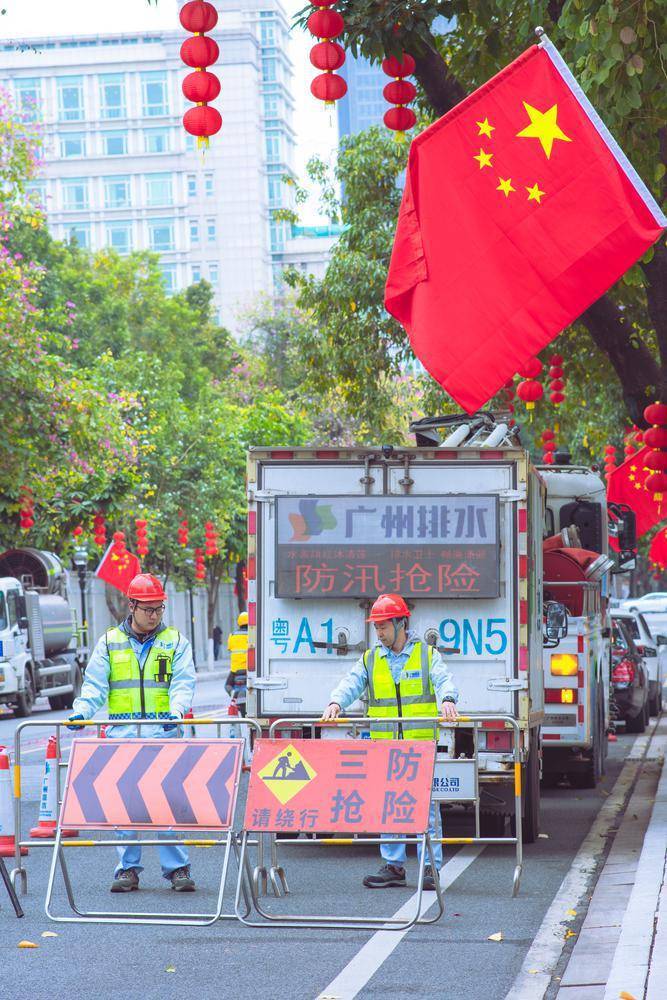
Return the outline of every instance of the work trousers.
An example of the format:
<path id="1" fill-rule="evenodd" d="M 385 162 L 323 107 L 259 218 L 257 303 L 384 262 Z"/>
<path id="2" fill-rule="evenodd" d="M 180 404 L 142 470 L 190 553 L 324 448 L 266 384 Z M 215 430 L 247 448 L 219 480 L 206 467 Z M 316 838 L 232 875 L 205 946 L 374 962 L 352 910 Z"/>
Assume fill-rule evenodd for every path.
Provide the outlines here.
<path id="1" fill-rule="evenodd" d="M 382 836 L 382 843 L 379 848 L 382 858 L 386 863 L 401 866 L 405 865 L 407 855 L 406 844 L 395 842 L 395 835 L 388 834 Z M 439 807 L 438 803 L 432 802 L 430 806 L 428 832 L 432 839 L 440 836 Z M 437 870 L 439 871 L 442 866 L 443 859 L 442 844 L 433 842 L 432 846 Z M 421 861 L 421 842 L 417 846 L 419 860 Z M 429 863 L 428 856 L 425 863 Z"/>

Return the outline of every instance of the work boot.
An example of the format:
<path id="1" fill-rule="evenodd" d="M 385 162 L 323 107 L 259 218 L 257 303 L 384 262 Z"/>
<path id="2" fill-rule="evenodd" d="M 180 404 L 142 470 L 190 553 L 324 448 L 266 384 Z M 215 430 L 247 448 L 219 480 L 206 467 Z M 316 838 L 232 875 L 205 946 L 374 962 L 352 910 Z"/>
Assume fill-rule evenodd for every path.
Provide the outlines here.
<path id="1" fill-rule="evenodd" d="M 119 870 L 116 874 L 110 890 L 113 893 L 117 893 L 130 892 L 139 888 L 139 872 L 134 868 Z"/>
<path id="2" fill-rule="evenodd" d="M 406 883 L 405 871 L 404 867 L 391 864 L 385 864 L 380 869 L 377 874 L 369 875 L 363 879 L 363 885 L 368 888 L 405 887 Z"/>
<path id="3" fill-rule="evenodd" d="M 422 886 L 424 891 L 435 891 L 436 889 L 435 877 L 431 865 L 426 865 L 424 871 Z"/>
<path id="4" fill-rule="evenodd" d="M 173 889 L 178 892 L 193 892 L 196 888 L 194 881 L 190 876 L 190 865 L 178 868 L 171 872 L 169 876 Z"/>

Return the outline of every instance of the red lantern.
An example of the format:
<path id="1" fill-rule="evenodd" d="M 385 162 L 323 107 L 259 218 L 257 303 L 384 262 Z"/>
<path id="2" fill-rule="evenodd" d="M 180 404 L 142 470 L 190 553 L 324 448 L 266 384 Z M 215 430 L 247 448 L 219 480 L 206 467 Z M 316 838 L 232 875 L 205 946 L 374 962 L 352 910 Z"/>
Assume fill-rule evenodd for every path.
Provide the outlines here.
<path id="1" fill-rule="evenodd" d="M 414 58 L 407 53 L 403 53 L 400 59 L 394 56 L 386 57 L 382 63 L 383 72 L 394 79 L 383 88 L 383 95 L 387 101 L 395 106 L 386 111 L 383 117 L 384 125 L 401 136 L 416 124 L 416 116 L 413 110 L 406 106 L 416 97 L 416 87 L 404 78 L 413 74 L 416 66 Z"/>
<path id="2" fill-rule="evenodd" d="M 643 432 L 642 437 L 638 439 L 651 448 L 667 448 L 667 428 L 659 427 L 652 427 Z"/>
<path id="3" fill-rule="evenodd" d="M 543 442 L 543 450 L 546 452 L 551 452 L 555 451 L 557 447 L 556 442 L 552 440 L 547 441 Z"/>
<path id="4" fill-rule="evenodd" d="M 644 467 L 649 469 L 663 472 L 667 470 L 667 450 L 656 450 L 648 451 L 644 459 Z"/>
<path id="5" fill-rule="evenodd" d="M 135 519 L 137 551 L 140 557 L 144 557 L 148 554 L 147 521 L 143 519 Z"/>
<path id="6" fill-rule="evenodd" d="M 182 547 L 186 547 L 188 543 L 188 520 L 184 518 L 180 522 L 178 530 L 178 544 L 182 546 Z"/>
<path id="7" fill-rule="evenodd" d="M 551 356 L 549 363 L 552 366 L 562 366 L 564 359 L 562 355 L 556 353 Z"/>
<path id="8" fill-rule="evenodd" d="M 605 447 L 605 456 L 604 460 L 605 476 L 608 481 L 611 474 L 616 467 L 615 456 L 616 458 L 616 448 L 610 444 Z"/>
<path id="9" fill-rule="evenodd" d="M 651 493 L 663 495 L 667 491 L 667 475 L 663 472 L 653 472 L 645 479 L 645 486 Z"/>
<path id="10" fill-rule="evenodd" d="M 555 461 L 553 452 L 548 451 L 543 456 L 543 464 L 553 465 Z"/>
<path id="11" fill-rule="evenodd" d="M 325 102 L 325 104 L 331 104 L 344 96 L 347 91 L 347 83 L 343 78 L 331 72 L 327 72 L 317 76 L 311 81 L 310 89 L 313 96 Z"/>
<path id="12" fill-rule="evenodd" d="M 206 573 L 203 550 L 200 548 L 195 548 L 195 578 L 200 581 L 205 579 Z"/>
<path id="13" fill-rule="evenodd" d="M 560 405 L 564 401 L 565 395 L 561 392 L 550 392 L 550 398 L 551 402 L 556 406 Z"/>
<path id="14" fill-rule="evenodd" d="M 553 354 L 550 358 L 549 362 L 550 366 L 549 373 L 550 383 L 549 387 L 550 391 L 550 401 L 557 407 L 563 402 L 565 397 L 563 392 L 565 385 L 563 378 L 563 356 L 559 354 Z"/>
<path id="15" fill-rule="evenodd" d="M 207 139 L 219 131 L 222 125 L 222 119 L 220 114 L 215 107 L 203 104 L 190 109 L 184 114 L 183 123 L 186 131 L 195 136 Z"/>
<path id="16" fill-rule="evenodd" d="M 211 31 L 216 25 L 218 21 L 218 15 L 215 6 L 205 0 L 190 0 L 190 2 L 186 3 L 181 10 L 179 16 L 180 21 L 185 30 L 198 34 Z"/>
<path id="17" fill-rule="evenodd" d="M 533 379 L 528 379 L 519 383 L 516 390 L 519 398 L 525 403 L 526 407 L 529 411 L 533 409 L 536 401 L 543 397 L 543 388 L 541 384 Z"/>
<path id="18" fill-rule="evenodd" d="M 219 96 L 221 88 L 220 81 L 216 75 L 205 70 L 201 70 L 192 73 L 185 77 L 182 83 L 182 91 L 184 95 L 189 101 L 200 104 L 210 102 Z"/>
<path id="19" fill-rule="evenodd" d="M 205 525 L 205 541 L 206 555 L 211 557 L 217 555 L 219 551 L 217 541 L 217 532 L 212 522 L 207 521 Z"/>
<path id="20" fill-rule="evenodd" d="M 181 59 L 185 64 L 194 68 L 204 68 L 214 64 L 218 60 L 219 54 L 219 48 L 217 44 L 213 39 L 203 35 L 196 35 L 187 39 L 182 43 L 180 51 Z"/>
<path id="21" fill-rule="evenodd" d="M 667 491 L 667 449 L 659 443 L 667 432 L 667 405 L 660 402 L 656 402 L 647 406 L 644 411 L 644 419 L 653 425 L 643 435 L 645 444 L 650 445 L 652 449 L 647 453 L 644 463 L 645 467 L 654 471 L 645 478 L 645 488 L 654 494 L 654 498 L 660 502 L 663 494 Z"/>
<path id="22" fill-rule="evenodd" d="M 538 358 L 531 358 L 524 366 L 518 370 L 518 374 L 525 379 L 535 379 L 542 373 L 542 365 Z"/>
<path id="23" fill-rule="evenodd" d="M 76 525 L 72 531 L 72 535 L 76 541 L 83 533 L 83 529 L 82 525 Z"/>
<path id="24" fill-rule="evenodd" d="M 308 30 L 315 36 L 321 39 L 329 40 L 337 37 L 343 32 L 345 25 L 344 19 L 338 11 L 321 9 L 313 12 L 308 18 L 307 23 Z"/>
<path id="25" fill-rule="evenodd" d="M 103 548 L 106 544 L 106 533 L 105 518 L 103 514 L 99 513 L 94 516 L 93 523 L 94 541 L 97 546 Z"/>
<path id="26" fill-rule="evenodd" d="M 345 53 L 342 47 L 336 42 L 325 40 L 314 45 L 310 52 L 310 60 L 312 65 L 316 68 L 322 71 L 331 72 L 340 68 L 345 61 Z"/>
<path id="27" fill-rule="evenodd" d="M 644 411 L 644 417 L 647 423 L 654 425 L 667 425 L 667 404 L 656 402 L 646 407 Z"/>
<path id="28" fill-rule="evenodd" d="M 542 442 L 554 441 L 556 436 L 553 430 L 547 428 L 542 434 Z"/>
<path id="29" fill-rule="evenodd" d="M 34 516 L 34 498 L 32 490 L 26 486 L 21 486 L 19 491 L 20 499 L 20 529 L 26 533 L 35 525 Z"/>

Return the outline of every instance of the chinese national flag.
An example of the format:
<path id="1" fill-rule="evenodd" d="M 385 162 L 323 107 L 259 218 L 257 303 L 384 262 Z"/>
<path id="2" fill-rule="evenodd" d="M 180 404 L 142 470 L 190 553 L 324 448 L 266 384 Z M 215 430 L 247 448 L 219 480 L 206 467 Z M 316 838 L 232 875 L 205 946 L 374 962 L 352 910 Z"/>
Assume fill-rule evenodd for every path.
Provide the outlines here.
<path id="1" fill-rule="evenodd" d="M 667 518 L 667 495 L 653 493 L 646 489 L 644 484 L 647 477 L 653 470 L 644 467 L 644 459 L 650 449 L 644 447 L 628 459 L 611 473 L 608 482 L 607 497 L 609 501 L 628 504 L 635 513 L 637 536 L 644 535 L 655 526 Z"/>
<path id="2" fill-rule="evenodd" d="M 141 571 L 139 559 L 123 547 L 119 549 L 115 542 L 112 542 L 107 549 L 96 571 L 96 576 L 125 594 L 132 579 Z"/>
<path id="3" fill-rule="evenodd" d="M 652 540 L 648 555 L 650 562 L 659 566 L 664 570 L 667 565 L 667 529 L 663 529 L 656 534 Z"/>
<path id="4" fill-rule="evenodd" d="M 667 220 L 595 112 L 551 43 L 545 38 L 413 140 L 385 293 L 385 306 L 407 329 L 415 354 L 446 391 L 470 413 L 480 407 L 523 365 L 606 291 L 657 239 Z"/>

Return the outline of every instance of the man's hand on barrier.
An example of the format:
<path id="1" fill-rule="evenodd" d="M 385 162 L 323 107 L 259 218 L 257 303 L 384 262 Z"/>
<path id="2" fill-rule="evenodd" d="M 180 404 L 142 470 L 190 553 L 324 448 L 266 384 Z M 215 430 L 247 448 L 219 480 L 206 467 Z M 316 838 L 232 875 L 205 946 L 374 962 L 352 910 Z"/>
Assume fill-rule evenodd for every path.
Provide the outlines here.
<path id="1" fill-rule="evenodd" d="M 76 714 L 69 717 L 67 721 L 73 724 L 67 724 L 66 727 L 68 730 L 76 732 L 83 728 L 78 722 L 84 722 L 84 716 L 80 714 Z"/>
<path id="2" fill-rule="evenodd" d="M 441 705 L 441 717 L 444 722 L 455 722 L 458 718 L 458 714 L 456 706 L 453 702 L 443 701 Z"/>
<path id="3" fill-rule="evenodd" d="M 175 720 L 173 724 L 169 723 L 165 723 L 163 726 L 164 732 L 170 732 L 177 729 L 178 723 L 182 721 L 182 717 L 180 713 L 176 713 L 172 712 L 169 716 L 170 720 Z"/>
<path id="4" fill-rule="evenodd" d="M 341 709 L 340 705 L 332 702 L 327 706 L 322 715 L 321 721 L 326 722 L 335 720 L 340 715 Z"/>

